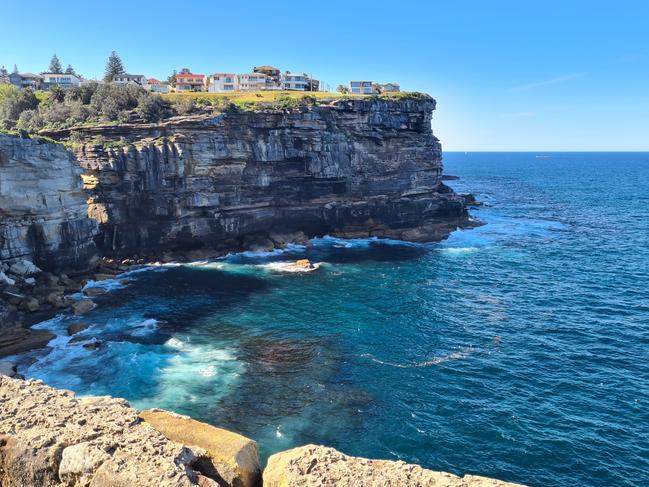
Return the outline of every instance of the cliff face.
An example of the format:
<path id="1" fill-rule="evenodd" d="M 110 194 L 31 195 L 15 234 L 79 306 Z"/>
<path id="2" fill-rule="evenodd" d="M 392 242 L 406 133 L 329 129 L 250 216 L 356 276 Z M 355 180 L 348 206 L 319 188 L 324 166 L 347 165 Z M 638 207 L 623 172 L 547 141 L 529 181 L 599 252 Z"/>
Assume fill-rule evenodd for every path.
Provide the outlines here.
<path id="1" fill-rule="evenodd" d="M 96 253 L 94 238 L 98 231 L 97 223 L 87 216 L 86 196 L 82 188 L 81 170 L 71 154 L 61 145 L 0 133 L 0 261 L 12 261 L 23 258 L 31 260 L 44 269 L 85 267 L 90 256 Z"/>
<path id="2" fill-rule="evenodd" d="M 105 254 L 127 255 L 195 248 L 204 245 L 220 248 L 238 248 L 256 242 L 265 247 L 279 236 L 303 232 L 308 236 L 330 234 L 347 237 L 377 236 L 419 241 L 441 239 L 467 219 L 462 199 L 441 183 L 441 147 L 431 130 L 431 117 L 436 103 L 431 99 L 395 101 L 381 100 L 334 101 L 331 105 L 289 110 L 274 109 L 179 118 L 152 125 L 143 124 L 86 127 L 51 135 L 63 138 L 71 136 L 76 142 L 75 155 L 85 171 L 83 177 L 89 196 L 89 215 L 99 221 L 102 231 L 100 245 Z"/>

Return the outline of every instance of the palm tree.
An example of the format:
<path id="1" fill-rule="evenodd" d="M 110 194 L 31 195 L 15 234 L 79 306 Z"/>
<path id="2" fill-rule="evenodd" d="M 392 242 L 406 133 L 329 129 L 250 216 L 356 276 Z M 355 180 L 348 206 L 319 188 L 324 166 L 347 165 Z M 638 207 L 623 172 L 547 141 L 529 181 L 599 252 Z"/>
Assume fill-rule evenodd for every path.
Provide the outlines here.
<path id="1" fill-rule="evenodd" d="M 64 100 L 65 94 L 64 90 L 58 85 L 54 85 L 50 87 L 50 88 L 48 96 L 48 100 L 54 102 L 61 102 Z"/>

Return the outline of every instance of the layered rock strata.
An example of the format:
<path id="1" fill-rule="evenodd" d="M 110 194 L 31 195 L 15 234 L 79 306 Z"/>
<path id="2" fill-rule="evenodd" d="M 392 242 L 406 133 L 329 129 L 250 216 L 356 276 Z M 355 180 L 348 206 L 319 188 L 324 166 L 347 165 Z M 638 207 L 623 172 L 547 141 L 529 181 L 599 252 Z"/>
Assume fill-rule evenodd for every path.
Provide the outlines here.
<path id="1" fill-rule="evenodd" d="M 0 262 L 8 263 L 25 258 L 45 270 L 65 268 L 84 268 L 96 251 L 94 239 L 98 232 L 97 222 L 88 216 L 87 197 L 83 190 L 80 176 L 82 171 L 71 153 L 62 145 L 0 133 Z"/>
<path id="2" fill-rule="evenodd" d="M 299 231 L 310 237 L 327 234 L 349 237 L 386 237 L 417 241 L 439 240 L 468 220 L 462 199 L 442 183 L 441 147 L 430 126 L 435 101 L 427 96 L 415 99 L 393 100 L 375 99 L 339 100 L 327 105 L 282 110 L 275 108 L 181 117 L 150 125 L 132 124 L 83 127 L 50 133 L 54 138 L 74 140 L 75 154 L 84 171 L 83 177 L 89 196 L 89 215 L 100 223 L 102 231 L 100 245 L 105 255 L 147 255 L 173 250 L 210 246 L 219 249 L 238 249 L 252 246 L 271 247 Z"/>

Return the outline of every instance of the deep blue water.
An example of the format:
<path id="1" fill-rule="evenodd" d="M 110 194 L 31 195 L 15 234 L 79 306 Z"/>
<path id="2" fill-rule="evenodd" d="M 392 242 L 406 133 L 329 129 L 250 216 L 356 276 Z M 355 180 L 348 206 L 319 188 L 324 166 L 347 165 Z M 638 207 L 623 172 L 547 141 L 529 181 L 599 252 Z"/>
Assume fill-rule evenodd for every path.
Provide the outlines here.
<path id="1" fill-rule="evenodd" d="M 101 306 L 80 320 L 94 325 L 82 335 L 104 341 L 102 349 L 92 352 L 58 337 L 50 354 L 23 355 L 23 373 L 84 394 L 111 394 L 128 398 L 137 407 L 155 406 L 172 409 L 255 438 L 265 455 L 308 442 L 327 444 L 353 455 L 406 460 L 434 469 L 486 475 L 536 486 L 628 486 L 649 484 L 649 153 L 553 153 L 542 156 L 526 153 L 446 153 L 446 172 L 462 178 L 449 183 L 461 192 L 474 192 L 485 205 L 472 213 L 487 225 L 455 234 L 443 243 L 421 246 L 395 242 L 319 240 L 310 249 L 296 248 L 282 254 L 241 254 L 217 262 L 162 268 L 128 275 L 130 285 L 104 284 L 117 288 L 99 300 Z M 323 265 L 311 274 L 281 274 L 266 264 L 305 256 Z M 65 317 L 40 325 L 61 331 L 75 318 Z"/>

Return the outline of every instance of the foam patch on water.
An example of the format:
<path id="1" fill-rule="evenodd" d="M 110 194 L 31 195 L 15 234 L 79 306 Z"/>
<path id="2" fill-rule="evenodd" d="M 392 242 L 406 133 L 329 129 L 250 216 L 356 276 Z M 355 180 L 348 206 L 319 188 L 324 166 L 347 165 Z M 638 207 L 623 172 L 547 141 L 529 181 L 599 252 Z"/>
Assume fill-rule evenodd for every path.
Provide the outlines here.
<path id="1" fill-rule="evenodd" d="M 376 363 L 383 365 L 399 368 L 420 368 L 438 365 L 451 361 L 464 359 L 478 350 L 473 347 L 463 347 L 459 351 L 450 353 L 442 356 L 419 362 L 405 363 L 398 363 L 380 360 L 371 354 L 363 354 L 362 357 L 367 358 Z"/>
<path id="2" fill-rule="evenodd" d="M 136 336 L 144 336 L 149 335 L 155 332 L 158 328 L 158 321 L 155 319 L 146 319 L 135 326 L 135 327 L 131 333 L 131 335 Z"/>
<path id="3" fill-rule="evenodd" d="M 276 272 L 287 273 L 307 273 L 312 272 L 320 268 L 321 263 L 312 263 L 312 267 L 302 267 L 296 266 L 295 262 L 273 262 L 265 264 L 260 265 L 260 267 Z"/>

